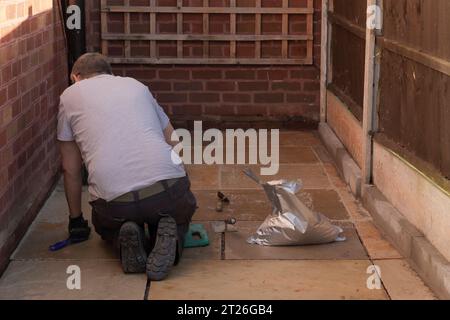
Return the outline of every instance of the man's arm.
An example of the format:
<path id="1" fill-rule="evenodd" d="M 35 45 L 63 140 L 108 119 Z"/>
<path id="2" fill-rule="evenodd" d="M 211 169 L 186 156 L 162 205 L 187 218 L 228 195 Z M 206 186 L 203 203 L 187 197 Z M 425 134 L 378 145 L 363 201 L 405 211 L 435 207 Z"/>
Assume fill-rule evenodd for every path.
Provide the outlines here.
<path id="1" fill-rule="evenodd" d="M 64 178 L 65 193 L 69 208 L 70 216 L 71 219 L 81 217 L 82 213 L 81 207 L 82 179 L 81 173 L 82 161 L 81 154 L 76 142 L 72 141 L 68 142 L 59 141 L 60 150 L 62 157 L 62 163 Z"/>
<path id="2" fill-rule="evenodd" d="M 167 143 L 173 147 L 174 147 L 180 142 L 176 141 L 172 141 L 172 134 L 174 133 L 174 129 L 171 123 L 169 122 L 166 128 L 163 130 L 165 139 Z"/>

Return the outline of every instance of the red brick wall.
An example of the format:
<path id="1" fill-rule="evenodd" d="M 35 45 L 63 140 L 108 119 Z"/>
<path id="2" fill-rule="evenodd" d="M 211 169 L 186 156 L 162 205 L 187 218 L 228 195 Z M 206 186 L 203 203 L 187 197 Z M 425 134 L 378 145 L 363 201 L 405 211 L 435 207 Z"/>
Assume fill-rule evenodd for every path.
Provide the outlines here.
<path id="1" fill-rule="evenodd" d="M 11 0 L 0 2 L 0 174 L 0 274 L 6 265 L 10 255 L 37 213 L 38 209 L 54 182 L 59 166 L 59 162 L 56 143 L 56 118 L 59 95 L 67 84 L 66 56 L 59 15 L 52 0 Z"/>
<path id="2" fill-rule="evenodd" d="M 320 12 L 321 0 L 315 0 L 314 31 L 315 36 L 314 47 L 314 66 L 240 66 L 148 65 L 114 65 L 114 71 L 118 75 L 134 77 L 148 85 L 150 89 L 167 112 L 174 120 L 191 119 L 202 119 L 236 121 L 262 121 L 299 119 L 313 125 L 319 120 L 319 90 L 320 42 Z M 87 1 L 87 39 L 89 51 L 100 51 L 100 22 L 99 1 Z M 262 15 L 262 33 L 281 33 L 281 15 Z M 210 31 L 218 34 L 229 32 L 229 17 L 225 15 L 212 15 L 210 19 Z M 184 15 L 184 33 L 202 33 L 202 15 Z M 174 14 L 158 15 L 157 28 L 161 32 L 176 33 L 176 18 Z M 149 32 L 149 14 L 136 14 L 131 15 L 131 32 Z M 238 33 L 254 33 L 254 17 L 244 15 L 238 17 Z M 110 31 L 123 32 L 123 14 L 110 14 L 108 22 Z M 158 55 L 168 57 L 176 55 L 176 43 L 164 42 L 157 46 Z M 306 32 L 305 18 L 299 15 L 290 19 L 290 32 Z M 229 44 L 219 43 L 210 47 L 210 55 L 219 58 L 228 56 Z M 150 49 L 148 42 L 132 42 L 131 52 L 133 56 L 147 55 Z M 281 44 L 270 43 L 262 46 L 262 55 L 267 57 L 276 56 L 281 50 Z M 198 57 L 202 55 L 202 48 L 193 44 L 184 46 L 184 55 L 190 57 Z M 237 46 L 237 57 L 247 57 L 254 52 L 251 44 L 244 43 Z M 109 56 L 122 55 L 124 42 L 119 41 L 110 43 Z M 305 50 L 304 43 L 290 46 L 290 55 L 294 57 Z M 262 0 L 263 6 L 274 6 L 281 5 L 281 0 Z M 149 0 L 132 0 L 131 5 L 148 5 Z M 306 0 L 292 0 L 291 5 L 306 5 Z M 160 0 L 159 4 L 174 5 L 175 0 Z M 201 6 L 202 1 L 190 0 L 190 4 Z M 251 5 L 255 1 L 247 0 L 242 5 Z M 122 0 L 113 0 L 110 4 L 121 4 Z M 215 0 L 215 5 L 223 4 L 224 0 Z"/>

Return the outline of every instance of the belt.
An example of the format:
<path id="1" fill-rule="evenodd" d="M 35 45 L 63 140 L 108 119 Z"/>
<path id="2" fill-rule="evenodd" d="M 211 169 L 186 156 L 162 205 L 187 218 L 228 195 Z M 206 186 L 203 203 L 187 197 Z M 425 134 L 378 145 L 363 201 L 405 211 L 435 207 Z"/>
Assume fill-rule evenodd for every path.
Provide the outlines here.
<path id="1" fill-rule="evenodd" d="M 181 178 L 173 178 L 175 179 L 170 179 L 157 182 L 152 185 L 136 191 L 129 192 L 112 200 L 111 202 L 136 202 L 134 201 L 145 199 L 158 194 L 166 190 L 166 188 L 170 187 L 176 184 Z"/>

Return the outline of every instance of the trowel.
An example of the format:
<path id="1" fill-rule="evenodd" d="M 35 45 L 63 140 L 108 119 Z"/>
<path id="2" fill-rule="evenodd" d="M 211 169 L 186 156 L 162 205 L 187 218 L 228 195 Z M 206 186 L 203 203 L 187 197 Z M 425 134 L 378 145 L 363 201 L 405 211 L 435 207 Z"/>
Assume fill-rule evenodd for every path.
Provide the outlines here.
<path id="1" fill-rule="evenodd" d="M 215 221 L 211 222 L 211 225 L 215 233 L 238 232 L 236 231 L 238 231 L 235 225 L 237 222 L 238 221 L 234 218 L 229 218 L 229 219 L 222 221 Z"/>

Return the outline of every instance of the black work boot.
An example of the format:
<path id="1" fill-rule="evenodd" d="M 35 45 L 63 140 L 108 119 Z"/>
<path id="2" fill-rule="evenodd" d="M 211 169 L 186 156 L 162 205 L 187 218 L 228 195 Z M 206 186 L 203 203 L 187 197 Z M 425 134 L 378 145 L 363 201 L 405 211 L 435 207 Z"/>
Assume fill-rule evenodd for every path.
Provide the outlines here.
<path id="1" fill-rule="evenodd" d="M 146 266 L 146 262 L 147 256 L 144 245 L 145 237 L 144 230 L 140 226 L 133 222 L 125 222 L 121 227 L 119 234 L 120 257 L 123 270 L 126 273 L 141 273 L 145 272 Z"/>
<path id="2" fill-rule="evenodd" d="M 175 261 L 177 248 L 177 225 L 174 219 L 169 216 L 164 216 L 159 221 L 157 230 L 155 246 L 148 257 L 146 269 L 148 278 L 153 281 L 160 281 L 167 277 L 169 272 Z"/>

